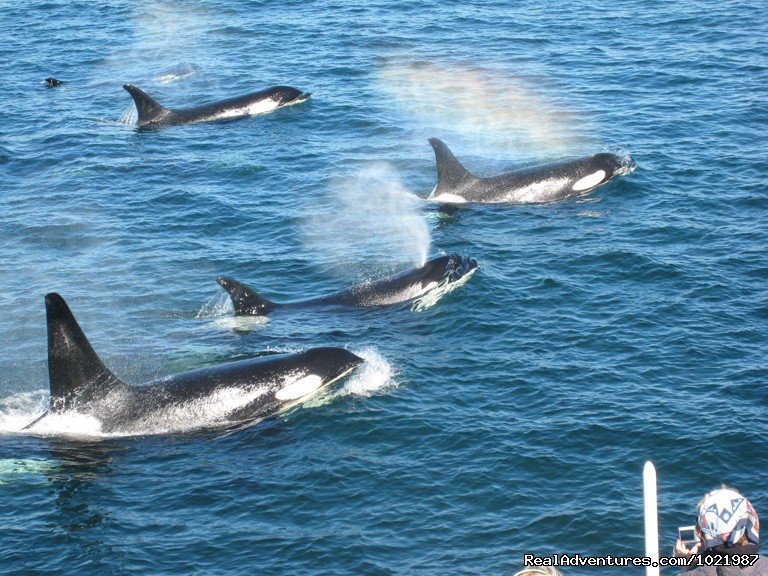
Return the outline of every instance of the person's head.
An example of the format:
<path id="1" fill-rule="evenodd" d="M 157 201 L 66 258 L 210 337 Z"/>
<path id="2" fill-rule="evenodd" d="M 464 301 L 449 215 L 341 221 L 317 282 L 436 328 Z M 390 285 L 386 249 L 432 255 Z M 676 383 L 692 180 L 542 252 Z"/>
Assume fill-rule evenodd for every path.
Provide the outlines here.
<path id="1" fill-rule="evenodd" d="M 749 501 L 737 491 L 728 487 L 724 486 L 706 494 L 698 504 L 696 510 L 697 520 L 696 524 L 698 536 L 704 541 L 704 550 L 720 546 L 730 547 L 740 545 L 759 544 L 759 520 L 757 514 Z"/>
<path id="2" fill-rule="evenodd" d="M 552 567 L 527 567 L 522 570 L 517 572 L 512 576 L 562 576 L 561 572 L 559 572 L 556 568 Z"/>

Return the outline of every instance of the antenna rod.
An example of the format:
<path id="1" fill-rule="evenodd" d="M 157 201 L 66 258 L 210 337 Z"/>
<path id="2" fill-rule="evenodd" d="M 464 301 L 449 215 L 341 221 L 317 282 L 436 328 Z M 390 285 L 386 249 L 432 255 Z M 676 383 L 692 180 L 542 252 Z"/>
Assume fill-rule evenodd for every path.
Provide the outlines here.
<path id="1" fill-rule="evenodd" d="M 644 466 L 643 475 L 644 509 L 645 533 L 645 556 L 656 562 L 656 567 L 646 566 L 646 576 L 659 576 L 658 562 L 659 558 L 658 523 L 657 502 L 657 480 L 655 467 L 651 461 L 647 461 Z"/>

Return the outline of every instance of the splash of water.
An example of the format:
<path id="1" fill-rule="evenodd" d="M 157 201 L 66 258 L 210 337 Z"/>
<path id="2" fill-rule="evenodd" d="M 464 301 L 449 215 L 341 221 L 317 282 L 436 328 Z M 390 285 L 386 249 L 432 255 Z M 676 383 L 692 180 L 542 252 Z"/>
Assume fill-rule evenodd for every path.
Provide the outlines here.
<path id="1" fill-rule="evenodd" d="M 390 363 L 372 346 L 353 352 L 366 361 L 359 367 L 340 389 L 325 389 L 302 403 L 302 408 L 313 408 L 325 405 L 340 397 L 351 396 L 369 397 L 384 390 L 397 387 L 396 372 Z"/>
<path id="2" fill-rule="evenodd" d="M 405 187 L 394 168 L 384 162 L 360 170 L 355 176 L 332 182 L 327 195 L 303 223 L 302 228 L 305 244 L 316 256 L 316 260 L 325 264 L 340 275 L 347 274 L 350 268 L 360 270 L 368 274 L 379 273 L 382 267 L 392 271 L 394 266 L 408 264 L 417 267 L 426 263 L 431 240 L 429 227 L 419 208 L 419 199 Z"/>
<path id="3" fill-rule="evenodd" d="M 197 319 L 206 319 L 218 329 L 228 332 L 233 330 L 239 332 L 249 332 L 261 328 L 269 322 L 268 316 L 236 316 L 234 313 L 234 307 L 232 303 L 231 298 L 225 291 L 220 290 L 202 305 L 196 316 Z"/>
<path id="4" fill-rule="evenodd" d="M 226 292 L 219 290 L 216 295 L 212 296 L 207 302 L 203 304 L 196 316 L 197 319 L 216 317 L 226 315 L 230 315 L 234 313 L 234 307 L 230 297 Z"/>
<path id="5" fill-rule="evenodd" d="M 137 124 L 138 120 L 138 112 L 136 108 L 134 103 L 131 103 L 124 111 L 117 120 L 117 122 L 122 124 L 133 125 Z"/>
<path id="6" fill-rule="evenodd" d="M 74 439 L 84 440 L 97 439 L 106 435 L 102 431 L 102 424 L 100 420 L 94 416 L 81 414 L 74 412 L 66 412 L 57 414 L 53 413 L 48 415 L 38 423 L 30 428 L 29 433 L 38 436 L 63 437 Z"/>
<path id="7" fill-rule="evenodd" d="M 48 393 L 45 389 L 36 391 L 19 393 L 0 400 L 0 435 L 12 433 L 16 433 L 43 413 L 48 407 Z"/>
<path id="8" fill-rule="evenodd" d="M 397 387 L 396 372 L 390 363 L 373 347 L 369 347 L 355 353 L 366 361 L 357 372 L 349 379 L 341 390 L 340 395 L 370 396 L 385 389 Z"/>

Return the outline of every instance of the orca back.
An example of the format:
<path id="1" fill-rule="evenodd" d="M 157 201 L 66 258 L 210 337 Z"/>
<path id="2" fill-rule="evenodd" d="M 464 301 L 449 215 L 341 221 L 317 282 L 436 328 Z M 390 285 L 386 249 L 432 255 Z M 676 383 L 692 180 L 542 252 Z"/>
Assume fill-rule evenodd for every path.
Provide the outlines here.
<path id="1" fill-rule="evenodd" d="M 262 297 L 254 290 L 248 286 L 230 277 L 221 277 L 216 280 L 229 294 L 235 309 L 236 315 L 258 316 L 267 314 L 281 306 Z"/>
<path id="2" fill-rule="evenodd" d="M 50 411 L 59 412 L 77 408 L 86 413 L 91 402 L 106 395 L 115 388 L 124 386 L 123 382 L 108 369 L 97 355 L 62 297 L 54 292 L 45 296 L 48 337 L 48 361 L 50 392 Z"/>
<path id="3" fill-rule="evenodd" d="M 173 111 L 160 105 L 154 100 L 141 90 L 129 84 L 126 84 L 122 86 L 133 97 L 138 113 L 138 125 L 142 126 L 154 124 L 162 124 L 167 123 L 170 118 L 176 114 Z"/>
<path id="4" fill-rule="evenodd" d="M 432 146 L 435 154 L 438 177 L 438 181 L 433 194 L 435 198 L 441 195 L 459 195 L 468 188 L 478 183 L 479 179 L 470 173 L 456 158 L 446 144 L 437 138 L 429 138 L 429 142 Z"/>

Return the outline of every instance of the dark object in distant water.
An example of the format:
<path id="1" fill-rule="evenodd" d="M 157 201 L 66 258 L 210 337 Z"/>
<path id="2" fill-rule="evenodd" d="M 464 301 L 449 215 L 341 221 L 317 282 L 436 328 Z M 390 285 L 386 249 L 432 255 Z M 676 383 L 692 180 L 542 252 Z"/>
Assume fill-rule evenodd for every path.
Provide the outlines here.
<path id="1" fill-rule="evenodd" d="M 44 79 L 44 81 L 47 87 L 57 87 L 64 83 L 64 82 L 53 77 L 49 77 Z"/>
<path id="2" fill-rule="evenodd" d="M 301 103 L 309 99 L 311 93 L 304 93 L 294 88 L 286 86 L 279 86 L 242 96 L 180 110 L 173 110 L 163 107 L 141 90 L 129 84 L 125 84 L 123 88 L 130 93 L 135 102 L 138 113 L 138 126 L 153 126 L 184 125 L 202 122 L 240 118 L 272 111 L 280 107 Z"/>
<path id="3" fill-rule="evenodd" d="M 140 386 L 131 386 L 123 382 L 105 366 L 95 352 L 61 296 L 52 292 L 45 297 L 48 333 L 48 360 L 50 391 L 50 406 L 46 413 L 24 428 L 33 430 L 50 417 L 71 412 L 96 418 L 101 426 L 101 431 L 134 434 L 149 434 L 185 431 L 191 429 L 244 427 L 297 404 L 312 394 L 345 376 L 364 360 L 343 348 L 315 348 L 299 353 L 275 355 L 217 365 L 177 374 Z"/>
<path id="4" fill-rule="evenodd" d="M 488 178 L 479 178 L 470 173 L 455 157 L 446 145 L 438 138 L 430 138 L 429 142 L 433 147 L 437 163 L 438 182 L 429 199 L 442 203 L 461 204 L 469 202 L 488 203 L 539 203 L 560 200 L 573 195 L 584 194 L 605 183 L 615 176 L 630 173 L 632 162 L 610 153 L 602 153 L 574 160 L 532 167 Z"/>
<path id="5" fill-rule="evenodd" d="M 302 301 L 283 304 L 274 303 L 262 297 L 253 289 L 229 277 L 220 277 L 217 281 L 229 294 L 235 308 L 235 314 L 243 316 L 259 316 L 266 315 L 276 309 L 294 309 L 329 306 L 371 307 L 384 306 L 419 300 L 425 297 L 442 295 L 453 290 L 468 280 L 478 267 L 476 260 L 455 254 L 450 256 L 441 256 L 428 260 L 423 266 L 391 278 L 354 286 L 323 297 Z"/>

